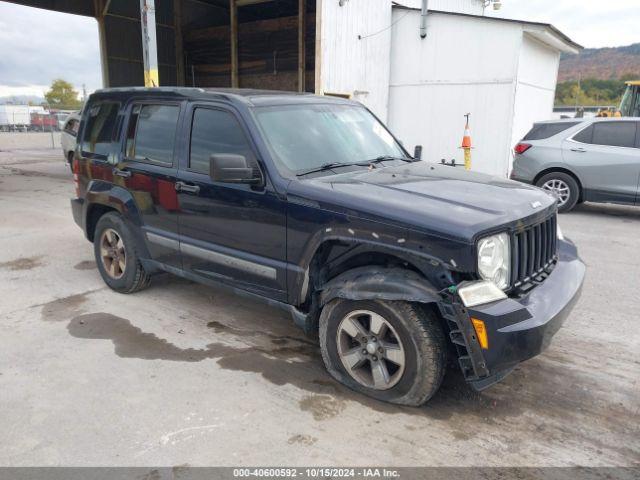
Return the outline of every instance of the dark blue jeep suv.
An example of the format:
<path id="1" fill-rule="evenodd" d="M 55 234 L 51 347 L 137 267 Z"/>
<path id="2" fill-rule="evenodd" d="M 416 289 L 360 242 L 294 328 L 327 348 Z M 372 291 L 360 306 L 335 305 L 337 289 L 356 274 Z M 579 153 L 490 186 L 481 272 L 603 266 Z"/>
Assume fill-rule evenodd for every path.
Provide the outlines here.
<path id="1" fill-rule="evenodd" d="M 285 308 L 306 332 L 318 334 L 323 360 L 332 376 L 349 387 L 380 400 L 416 406 L 428 400 L 441 384 L 448 354 L 455 357 L 468 383 L 480 390 L 500 380 L 520 362 L 540 353 L 563 323 L 579 296 L 585 269 L 572 243 L 563 237 L 558 227 L 555 198 L 533 187 L 412 158 L 381 122 L 361 104 L 337 98 L 278 92 L 184 88 L 129 88 L 101 90 L 91 95 L 83 112 L 73 164 L 77 196 L 71 202 L 74 217 L 92 243 L 99 270 L 109 288 L 129 294 L 147 286 L 153 273 L 168 272 L 200 282 L 226 286 L 239 293 Z"/>

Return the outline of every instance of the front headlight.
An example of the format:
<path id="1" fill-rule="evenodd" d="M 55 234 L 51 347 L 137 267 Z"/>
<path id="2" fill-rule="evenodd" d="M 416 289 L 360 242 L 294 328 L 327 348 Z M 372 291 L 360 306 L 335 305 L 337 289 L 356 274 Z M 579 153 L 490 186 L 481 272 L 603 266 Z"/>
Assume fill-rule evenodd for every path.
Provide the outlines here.
<path id="1" fill-rule="evenodd" d="M 510 240 L 507 233 L 502 233 L 481 239 L 478 243 L 477 253 L 478 261 L 478 271 L 482 279 L 491 281 L 499 288 L 504 290 L 509 286 L 510 272 Z"/>

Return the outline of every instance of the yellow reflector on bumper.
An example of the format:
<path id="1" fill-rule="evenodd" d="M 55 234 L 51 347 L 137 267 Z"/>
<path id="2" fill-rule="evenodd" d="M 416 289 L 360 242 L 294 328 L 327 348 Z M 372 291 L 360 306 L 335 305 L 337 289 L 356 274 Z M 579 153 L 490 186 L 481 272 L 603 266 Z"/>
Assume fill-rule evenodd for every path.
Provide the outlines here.
<path id="1" fill-rule="evenodd" d="M 477 337 L 480 345 L 482 349 L 488 349 L 488 339 L 486 327 L 483 321 L 475 318 L 471 318 L 472 323 L 476 332 Z"/>

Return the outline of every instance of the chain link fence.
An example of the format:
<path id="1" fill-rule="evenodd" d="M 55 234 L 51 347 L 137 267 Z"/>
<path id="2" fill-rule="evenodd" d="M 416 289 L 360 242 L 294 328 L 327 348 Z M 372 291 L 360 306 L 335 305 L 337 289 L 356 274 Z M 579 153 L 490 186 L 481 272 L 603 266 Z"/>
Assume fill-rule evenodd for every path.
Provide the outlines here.
<path id="1" fill-rule="evenodd" d="M 48 111 L 43 108 L 24 105 L 0 105 L 0 149 L 28 149 L 61 148 L 61 135 L 66 125 L 66 120 L 71 112 L 63 111 Z"/>

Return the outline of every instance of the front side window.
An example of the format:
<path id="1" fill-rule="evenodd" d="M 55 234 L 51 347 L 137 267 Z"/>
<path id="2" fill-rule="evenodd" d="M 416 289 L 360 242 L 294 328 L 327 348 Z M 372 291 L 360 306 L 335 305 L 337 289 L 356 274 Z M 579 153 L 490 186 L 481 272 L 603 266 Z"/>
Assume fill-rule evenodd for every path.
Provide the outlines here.
<path id="1" fill-rule="evenodd" d="M 602 122 L 593 124 L 593 135 L 591 143 L 598 145 L 625 147 L 635 147 L 636 126 L 635 122 Z"/>
<path id="2" fill-rule="evenodd" d="M 401 147 L 381 123 L 362 106 L 326 104 L 313 104 L 255 108 L 255 116 L 279 168 L 295 173 L 299 173 L 331 163 L 349 164 L 371 160 L 381 156 L 407 157 Z"/>
<path id="3" fill-rule="evenodd" d="M 201 173 L 209 173 L 210 155 L 215 154 L 235 154 L 244 156 L 250 165 L 257 165 L 251 148 L 243 131 L 237 120 L 231 113 L 220 110 L 205 108 L 197 108 L 194 113 L 191 134 L 190 159 L 189 169 Z"/>
<path id="4" fill-rule="evenodd" d="M 165 165 L 172 165 L 173 161 L 176 131 L 180 108 L 176 105 L 134 105 L 127 130 L 126 153 L 127 158 L 144 162 L 159 163 Z"/>
<path id="5" fill-rule="evenodd" d="M 114 102 L 104 102 L 92 106 L 88 113 L 87 124 L 84 131 L 81 147 L 83 153 L 94 154 L 98 156 L 106 157 L 110 153 L 111 141 L 116 123 L 119 108 L 119 104 Z"/>

